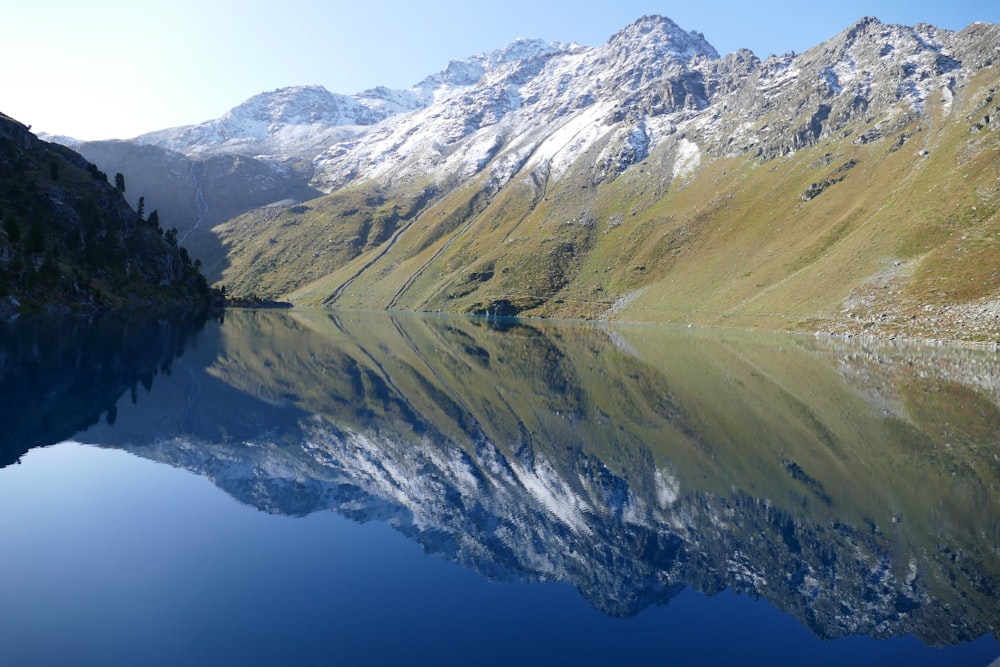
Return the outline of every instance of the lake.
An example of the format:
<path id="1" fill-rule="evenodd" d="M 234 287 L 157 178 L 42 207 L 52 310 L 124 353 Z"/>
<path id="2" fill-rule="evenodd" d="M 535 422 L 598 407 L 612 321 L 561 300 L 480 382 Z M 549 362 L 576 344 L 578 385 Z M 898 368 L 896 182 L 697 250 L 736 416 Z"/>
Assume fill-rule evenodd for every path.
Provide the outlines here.
<path id="1" fill-rule="evenodd" d="M 991 351 L 650 326 L 482 319 L 347 311 L 234 311 L 198 319 L 19 320 L 0 324 L 0 663 L 12 665 L 432 665 L 654 664 L 989 665 L 1000 656 L 1000 356 Z"/>

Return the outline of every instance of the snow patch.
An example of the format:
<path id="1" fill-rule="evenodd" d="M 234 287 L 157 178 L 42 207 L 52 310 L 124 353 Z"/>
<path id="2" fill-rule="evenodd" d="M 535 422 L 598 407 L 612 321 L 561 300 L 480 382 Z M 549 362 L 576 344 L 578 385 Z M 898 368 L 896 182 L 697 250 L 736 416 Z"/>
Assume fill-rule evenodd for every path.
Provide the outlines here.
<path id="1" fill-rule="evenodd" d="M 835 95 L 839 95 L 843 90 L 836 72 L 836 68 L 832 68 L 826 67 L 820 73 L 820 77 L 825 80 L 827 84 Z"/>
<path id="2" fill-rule="evenodd" d="M 697 144 L 685 138 L 681 138 L 678 142 L 677 147 L 677 156 L 675 161 L 672 174 L 674 179 L 683 178 L 690 175 L 700 166 L 701 156 L 701 152 Z"/>
<path id="3" fill-rule="evenodd" d="M 578 113 L 561 127 L 546 138 L 537 148 L 527 166 L 532 168 L 546 162 L 550 163 L 552 178 L 557 179 L 568 170 L 573 163 L 592 145 L 601 138 L 611 132 L 614 128 L 601 122 L 612 107 L 609 101 L 592 105 Z"/>

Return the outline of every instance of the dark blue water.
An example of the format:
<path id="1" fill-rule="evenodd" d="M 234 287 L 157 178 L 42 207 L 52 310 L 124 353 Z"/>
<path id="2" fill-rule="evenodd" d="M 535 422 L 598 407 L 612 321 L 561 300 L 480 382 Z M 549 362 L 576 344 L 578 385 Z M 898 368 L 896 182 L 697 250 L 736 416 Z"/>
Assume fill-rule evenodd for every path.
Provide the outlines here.
<path id="1" fill-rule="evenodd" d="M 32 372 L 62 381 L 42 398 L 63 409 L 44 428 L 55 434 L 66 424 L 89 424 L 62 441 L 28 451 L 0 472 L 0 663 L 15 665 L 604 664 L 640 661 L 658 664 L 989 665 L 1000 653 L 994 634 L 998 607 L 988 588 L 996 583 L 995 499 L 985 443 L 966 442 L 972 434 L 991 433 L 985 403 L 971 422 L 950 421 L 949 438 L 981 472 L 980 490 L 965 469 L 916 470 L 925 487 L 914 501 L 897 488 L 865 498 L 838 475 L 810 464 L 812 454 L 782 440 L 778 460 L 767 462 L 770 449 L 754 449 L 734 464 L 718 460 L 750 449 L 748 437 L 777 423 L 800 422 L 789 434 L 818 433 L 805 449 L 829 448 L 853 480 L 855 455 L 876 471 L 879 446 L 891 457 L 936 442 L 884 417 L 854 415 L 856 386 L 837 396 L 770 403 L 795 406 L 786 414 L 756 417 L 764 403 L 725 407 L 736 422 L 712 426 L 698 396 L 730 390 L 702 384 L 734 342 L 694 341 L 707 357 L 679 356 L 680 340 L 667 340 L 673 372 L 649 360 L 657 334 L 632 330 L 624 358 L 590 330 L 498 331 L 446 320 L 402 321 L 400 348 L 370 334 L 386 321 L 361 321 L 363 336 L 278 314 L 247 314 L 164 339 L 174 341 L 145 360 L 102 357 L 93 366 L 125 383 L 97 382 L 121 394 L 114 408 L 75 395 L 64 370 L 50 371 L 34 357 Z M 758 374 L 766 358 L 812 360 L 815 380 L 829 373 L 823 352 L 750 345 L 736 354 Z M 860 454 L 839 435 L 842 422 L 859 429 L 882 425 L 883 441 Z M 773 368 L 757 397 L 792 381 Z M 734 448 L 699 441 L 695 433 L 728 434 Z M 727 384 L 747 381 L 739 366 L 723 365 Z M 549 404 L 535 394 L 544 387 L 563 389 Z M 919 399 L 909 398 L 910 420 L 919 421 Z M 930 543 L 940 550 L 924 560 L 916 552 Z M 516 380 L 526 366 L 536 370 L 534 379 Z M 921 504 L 930 488 L 946 494 Z M 942 585 L 941 571 L 957 579 Z"/>

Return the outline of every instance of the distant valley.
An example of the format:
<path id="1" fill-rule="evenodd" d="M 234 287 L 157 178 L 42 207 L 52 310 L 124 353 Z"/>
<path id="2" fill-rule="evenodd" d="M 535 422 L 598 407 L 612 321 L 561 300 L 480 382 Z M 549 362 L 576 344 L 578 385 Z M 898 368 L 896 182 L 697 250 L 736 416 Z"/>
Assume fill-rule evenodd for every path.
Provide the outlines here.
<path id="1" fill-rule="evenodd" d="M 597 47 L 522 39 L 500 50 L 453 62 L 407 91 L 378 88 L 353 95 L 337 95 L 318 87 L 285 88 L 251 98 L 219 119 L 114 142 L 68 143 L 107 173 L 123 172 L 133 192 L 174 226 L 211 281 L 238 295 L 252 294 L 307 305 L 637 321 L 996 342 L 1000 337 L 1000 25 L 975 24 L 957 33 L 928 25 L 898 26 L 867 17 L 804 53 L 761 58 L 746 50 L 720 55 L 701 35 L 660 16 L 642 17 Z"/>

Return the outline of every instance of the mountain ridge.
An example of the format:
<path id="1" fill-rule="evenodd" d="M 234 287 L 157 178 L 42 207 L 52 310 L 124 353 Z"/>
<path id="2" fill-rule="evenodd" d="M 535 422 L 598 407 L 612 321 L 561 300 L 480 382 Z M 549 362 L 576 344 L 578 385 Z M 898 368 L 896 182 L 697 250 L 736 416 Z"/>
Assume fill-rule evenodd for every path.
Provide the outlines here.
<path id="1" fill-rule="evenodd" d="M 311 157 L 330 144 L 350 138 L 363 132 L 362 128 L 374 125 L 393 116 L 426 107 L 439 95 L 451 88 L 472 86 L 493 71 L 510 63 L 574 48 L 573 44 L 551 43 L 538 39 L 518 39 L 500 49 L 450 61 L 444 69 L 425 78 L 407 89 L 395 89 L 379 86 L 349 95 L 330 92 L 321 85 L 288 86 L 255 95 L 234 107 L 218 119 L 145 133 L 132 139 L 134 143 L 149 144 L 197 157 L 238 152 L 306 156 Z"/>
<path id="2" fill-rule="evenodd" d="M 218 276 L 232 289 L 313 304 L 675 322 L 950 337 L 963 335 L 959 320 L 997 300 L 1000 284 L 991 277 L 957 277 L 972 270 L 956 222 L 942 204 L 966 211 L 980 262 L 994 257 L 991 230 L 996 223 L 995 171 L 999 26 L 976 22 L 958 33 L 923 24 L 906 28 L 867 17 L 804 53 L 760 58 L 745 49 L 722 56 L 698 33 L 685 31 L 666 18 L 646 15 L 595 47 L 522 40 L 505 49 L 459 61 L 425 80 L 423 103 L 342 136 L 296 168 L 325 197 L 251 210 L 212 229 L 225 253 Z M 866 302 L 885 265 L 905 267 L 892 277 L 906 298 L 851 314 L 851 303 Z M 922 317 L 926 306 L 958 306 L 962 315 L 933 321 Z M 859 250 L 877 227 L 879 256 Z M 1000 335 L 993 321 L 978 325 L 972 337 Z M 778 233 L 778 215 L 797 231 Z M 895 211 L 910 207 L 916 228 Z M 945 276 L 946 289 L 931 285 L 934 273 Z"/>

